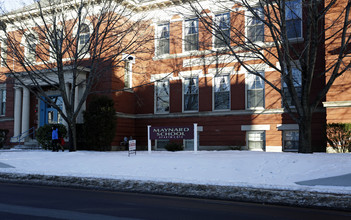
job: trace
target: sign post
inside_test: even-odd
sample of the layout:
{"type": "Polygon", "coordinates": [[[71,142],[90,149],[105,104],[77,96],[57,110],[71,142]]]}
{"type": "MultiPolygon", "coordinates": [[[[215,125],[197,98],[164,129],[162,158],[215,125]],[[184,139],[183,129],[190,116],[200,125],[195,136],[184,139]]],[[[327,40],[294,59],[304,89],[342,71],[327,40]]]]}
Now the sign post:
{"type": "Polygon", "coordinates": [[[148,142],[148,152],[150,155],[151,151],[151,146],[150,131],[151,127],[149,124],[147,127],[148,142]]]}
{"type": "Polygon", "coordinates": [[[194,140],[193,138],[194,142],[194,153],[197,153],[198,146],[196,145],[198,145],[197,136],[197,123],[194,123],[194,140]]]}
{"type": "Polygon", "coordinates": [[[134,153],[136,156],[136,140],[129,140],[129,147],[128,156],[130,156],[130,154],[134,153]]]}

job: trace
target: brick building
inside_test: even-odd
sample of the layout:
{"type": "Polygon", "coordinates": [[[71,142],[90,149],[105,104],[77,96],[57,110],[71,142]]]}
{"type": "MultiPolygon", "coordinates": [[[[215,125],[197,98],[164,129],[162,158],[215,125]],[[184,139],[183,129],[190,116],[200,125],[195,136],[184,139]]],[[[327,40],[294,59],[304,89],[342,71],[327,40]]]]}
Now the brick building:
{"type": "MultiPolygon", "coordinates": [[[[94,92],[104,92],[114,99],[117,118],[117,130],[113,145],[118,146],[125,136],[136,139],[138,147],[143,148],[147,147],[147,126],[191,126],[197,122],[199,150],[237,149],[267,151],[267,152],[298,151],[298,126],[286,112],[282,106],[281,95],[259,77],[251,74],[237,63],[235,58],[227,52],[226,36],[231,36],[229,26],[240,26],[247,37],[256,41],[270,41],[261,39],[260,31],[266,32],[263,23],[253,23],[245,17],[245,12],[237,16],[234,12],[242,9],[237,5],[230,6],[239,10],[226,11],[221,8],[208,4],[203,6],[207,14],[211,16],[224,35],[209,32],[206,23],[200,21],[194,13],[183,13],[181,3],[172,1],[142,1],[137,3],[126,1],[131,5],[136,5],[135,14],[146,13],[145,20],[151,23],[149,27],[156,39],[143,45],[151,50],[147,53],[133,53],[120,58],[125,61],[125,67],[112,70],[101,80],[94,92]]],[[[36,128],[48,123],[63,123],[56,110],[34,97],[27,89],[14,86],[14,80],[1,74],[0,94],[1,106],[0,127],[9,129],[11,137],[19,135],[32,127],[36,128]]],[[[338,79],[330,91],[325,101],[313,116],[312,127],[312,145],[325,147],[325,122],[350,122],[350,90],[346,76],[338,79]]],[[[294,16],[286,18],[294,22],[294,31],[288,31],[289,39],[299,43],[303,38],[304,26],[303,22],[301,0],[288,1],[294,16]]],[[[276,81],[277,87],[284,87],[280,74],[268,65],[247,58],[247,61],[258,67],[263,75],[270,81],[276,81]]],[[[320,48],[325,57],[318,62],[318,69],[325,69],[330,53],[320,48]]],[[[154,149],[162,149],[169,140],[156,140],[151,142],[154,149]]],[[[193,149],[193,140],[182,140],[186,150],[193,149]]],[[[320,78],[314,82],[313,88],[317,88],[325,83],[325,78],[320,78]]],[[[54,90],[47,91],[60,102],[60,98],[54,90]]],[[[81,81],[90,71],[83,68],[81,81]]],[[[79,87],[75,99],[79,100],[79,87]]],[[[78,116],[78,121],[82,123],[82,118],[78,116]]],[[[299,70],[295,67],[296,75],[299,70]]]]}

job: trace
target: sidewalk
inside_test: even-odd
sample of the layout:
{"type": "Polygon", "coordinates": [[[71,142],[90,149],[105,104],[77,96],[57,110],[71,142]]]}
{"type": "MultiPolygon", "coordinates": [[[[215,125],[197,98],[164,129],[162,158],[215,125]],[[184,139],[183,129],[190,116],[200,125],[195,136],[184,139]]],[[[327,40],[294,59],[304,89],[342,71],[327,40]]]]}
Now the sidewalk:
{"type": "Polygon", "coordinates": [[[238,151],[201,151],[196,154],[192,152],[153,152],[149,154],[145,152],[140,152],[129,157],[127,152],[90,152],[86,151],[70,152],[52,152],[40,151],[0,151],[0,181],[21,182],[47,185],[64,186],[104,190],[128,191],[135,192],[185,196],[242,201],[310,207],[321,207],[351,211],[351,176],[349,168],[351,164],[351,154],[311,154],[277,153],[238,151]]]}

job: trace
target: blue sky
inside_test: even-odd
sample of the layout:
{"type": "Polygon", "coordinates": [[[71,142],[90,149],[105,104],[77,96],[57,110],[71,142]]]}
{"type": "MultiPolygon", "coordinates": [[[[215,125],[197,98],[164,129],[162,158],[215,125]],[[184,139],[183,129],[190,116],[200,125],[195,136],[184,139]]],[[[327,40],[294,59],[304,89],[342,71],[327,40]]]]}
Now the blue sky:
{"type": "Polygon", "coordinates": [[[33,2],[33,0],[0,0],[0,2],[2,2],[4,7],[6,11],[10,11],[18,8],[23,6],[25,4],[29,4],[33,2]]]}

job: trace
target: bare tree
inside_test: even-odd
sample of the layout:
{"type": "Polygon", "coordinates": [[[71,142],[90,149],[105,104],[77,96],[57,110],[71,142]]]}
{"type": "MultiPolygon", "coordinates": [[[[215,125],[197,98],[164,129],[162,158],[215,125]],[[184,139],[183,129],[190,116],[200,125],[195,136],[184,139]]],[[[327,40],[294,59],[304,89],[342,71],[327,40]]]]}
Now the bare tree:
{"type": "Polygon", "coordinates": [[[88,96],[102,78],[111,76],[116,69],[125,67],[127,56],[141,51],[142,46],[149,38],[148,25],[142,21],[143,19],[139,12],[137,18],[132,6],[119,1],[111,0],[42,0],[13,13],[9,13],[1,17],[2,31],[6,34],[2,42],[6,42],[6,59],[1,58],[8,71],[7,75],[14,78],[18,84],[25,87],[38,98],[50,105],[58,111],[68,126],[71,152],[76,150],[76,123],[78,115],[88,96]],[[63,100],[61,104],[47,94],[47,88],[58,91],[63,100]],[[76,98],[77,87],[81,87],[79,99],[76,98]]]}
{"type": "Polygon", "coordinates": [[[311,128],[312,116],[318,109],[336,78],[342,75],[347,71],[351,64],[349,59],[350,27],[350,11],[351,1],[347,0],[343,1],[330,0],[326,1],[314,0],[260,0],[252,1],[246,0],[210,1],[191,1],[183,11],[195,13],[203,27],[209,33],[215,37],[213,46],[219,45],[221,49],[215,51],[224,54],[228,54],[235,58],[239,67],[243,69],[250,74],[258,77],[281,95],[283,108],[299,126],[299,152],[308,153],[313,151],[311,143],[311,128]],[[262,74],[260,63],[278,73],[279,78],[262,74]],[[227,12],[231,20],[212,14],[214,9],[227,12]],[[337,48],[329,60],[325,63],[325,52],[333,49],[337,48]],[[333,12],[332,16],[325,16],[333,12]]]}

